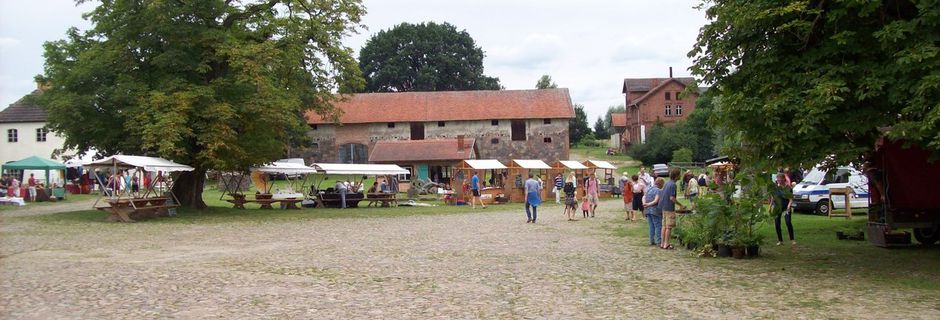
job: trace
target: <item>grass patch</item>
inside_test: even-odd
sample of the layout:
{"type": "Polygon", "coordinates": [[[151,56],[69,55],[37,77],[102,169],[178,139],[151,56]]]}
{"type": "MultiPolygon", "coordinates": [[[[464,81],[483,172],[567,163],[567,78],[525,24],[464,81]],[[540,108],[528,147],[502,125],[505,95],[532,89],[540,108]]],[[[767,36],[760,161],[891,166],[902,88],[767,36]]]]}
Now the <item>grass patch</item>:
{"type": "Polygon", "coordinates": [[[12,210],[19,209],[24,209],[30,207],[41,207],[60,204],[76,202],[80,202],[96,198],[98,196],[95,194],[67,194],[65,199],[53,202],[51,201],[35,202],[27,203],[27,205],[23,207],[18,206],[6,205],[0,206],[0,211],[12,210]]]}
{"type": "MultiPolygon", "coordinates": [[[[757,276],[778,272],[807,275],[807,279],[814,277],[831,277],[847,279],[845,289],[863,289],[867,287],[890,287],[905,290],[911,289],[923,290],[932,294],[940,293],[940,247],[915,246],[889,249],[877,247],[866,241],[855,241],[837,240],[834,232],[845,230],[861,230],[866,227],[867,216],[857,216],[852,219],[796,214],[793,219],[798,246],[790,246],[784,225],[784,245],[776,246],[776,237],[772,220],[762,225],[758,232],[767,238],[762,247],[761,257],[744,263],[729,258],[713,259],[688,257],[691,259],[703,259],[704,264],[733,270],[746,276],[757,276]]],[[[646,223],[618,222],[604,227],[612,236],[646,240],[648,236],[646,223]]]]}

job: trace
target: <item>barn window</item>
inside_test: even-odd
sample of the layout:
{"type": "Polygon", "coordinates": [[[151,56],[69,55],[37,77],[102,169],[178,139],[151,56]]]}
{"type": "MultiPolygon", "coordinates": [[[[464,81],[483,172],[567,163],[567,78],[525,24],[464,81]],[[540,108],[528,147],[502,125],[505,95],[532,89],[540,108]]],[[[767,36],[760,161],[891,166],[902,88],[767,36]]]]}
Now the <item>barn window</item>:
{"type": "Polygon", "coordinates": [[[350,143],[348,144],[344,144],[339,147],[339,159],[341,163],[367,163],[367,148],[365,145],[356,143],[350,143]]]}

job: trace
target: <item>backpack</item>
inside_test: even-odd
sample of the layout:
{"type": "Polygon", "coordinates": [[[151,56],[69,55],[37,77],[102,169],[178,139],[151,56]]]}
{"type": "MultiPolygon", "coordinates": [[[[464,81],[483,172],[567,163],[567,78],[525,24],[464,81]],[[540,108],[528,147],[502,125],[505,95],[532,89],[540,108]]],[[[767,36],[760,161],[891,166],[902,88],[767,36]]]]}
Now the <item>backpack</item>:
{"type": "Polygon", "coordinates": [[[707,185],[705,177],[699,177],[698,180],[698,185],[703,187],[707,185]]]}

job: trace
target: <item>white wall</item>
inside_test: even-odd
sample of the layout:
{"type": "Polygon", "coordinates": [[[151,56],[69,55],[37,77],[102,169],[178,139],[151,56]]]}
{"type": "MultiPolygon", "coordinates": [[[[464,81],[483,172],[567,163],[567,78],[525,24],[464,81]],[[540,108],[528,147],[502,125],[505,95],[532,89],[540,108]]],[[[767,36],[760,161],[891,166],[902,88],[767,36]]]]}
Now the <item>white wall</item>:
{"type": "Polygon", "coordinates": [[[54,160],[51,155],[54,150],[63,146],[64,142],[64,138],[54,133],[48,133],[45,142],[37,142],[36,130],[43,127],[46,123],[38,122],[31,122],[29,123],[0,123],[0,164],[23,159],[34,155],[54,160]],[[8,142],[8,129],[18,129],[18,142],[13,143],[8,142]]]}

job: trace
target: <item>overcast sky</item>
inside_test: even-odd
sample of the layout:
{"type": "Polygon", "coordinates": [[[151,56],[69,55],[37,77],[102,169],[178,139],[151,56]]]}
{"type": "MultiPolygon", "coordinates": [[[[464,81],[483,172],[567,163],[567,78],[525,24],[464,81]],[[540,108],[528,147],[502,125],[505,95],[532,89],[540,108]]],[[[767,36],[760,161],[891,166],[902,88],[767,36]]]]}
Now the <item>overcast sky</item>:
{"type": "MultiPolygon", "coordinates": [[[[440,1],[422,0],[364,0],[368,13],[362,21],[369,28],[346,40],[346,44],[357,52],[373,34],[402,22],[416,23],[425,21],[448,22],[469,32],[486,54],[484,61],[485,74],[498,77],[505,89],[531,89],[542,74],[550,74],[559,87],[569,88],[573,102],[585,105],[591,124],[612,105],[623,104],[621,85],[624,77],[667,77],[670,65],[676,77],[689,75],[690,59],[686,57],[694,42],[699,29],[706,22],[704,12],[692,8],[699,2],[690,0],[625,0],[621,1],[507,0],[440,1]]],[[[32,77],[43,72],[42,42],[62,39],[67,28],[75,26],[85,30],[90,26],[80,15],[90,10],[95,2],[77,7],[72,0],[0,0],[0,110],[36,88],[32,77]]]]}

